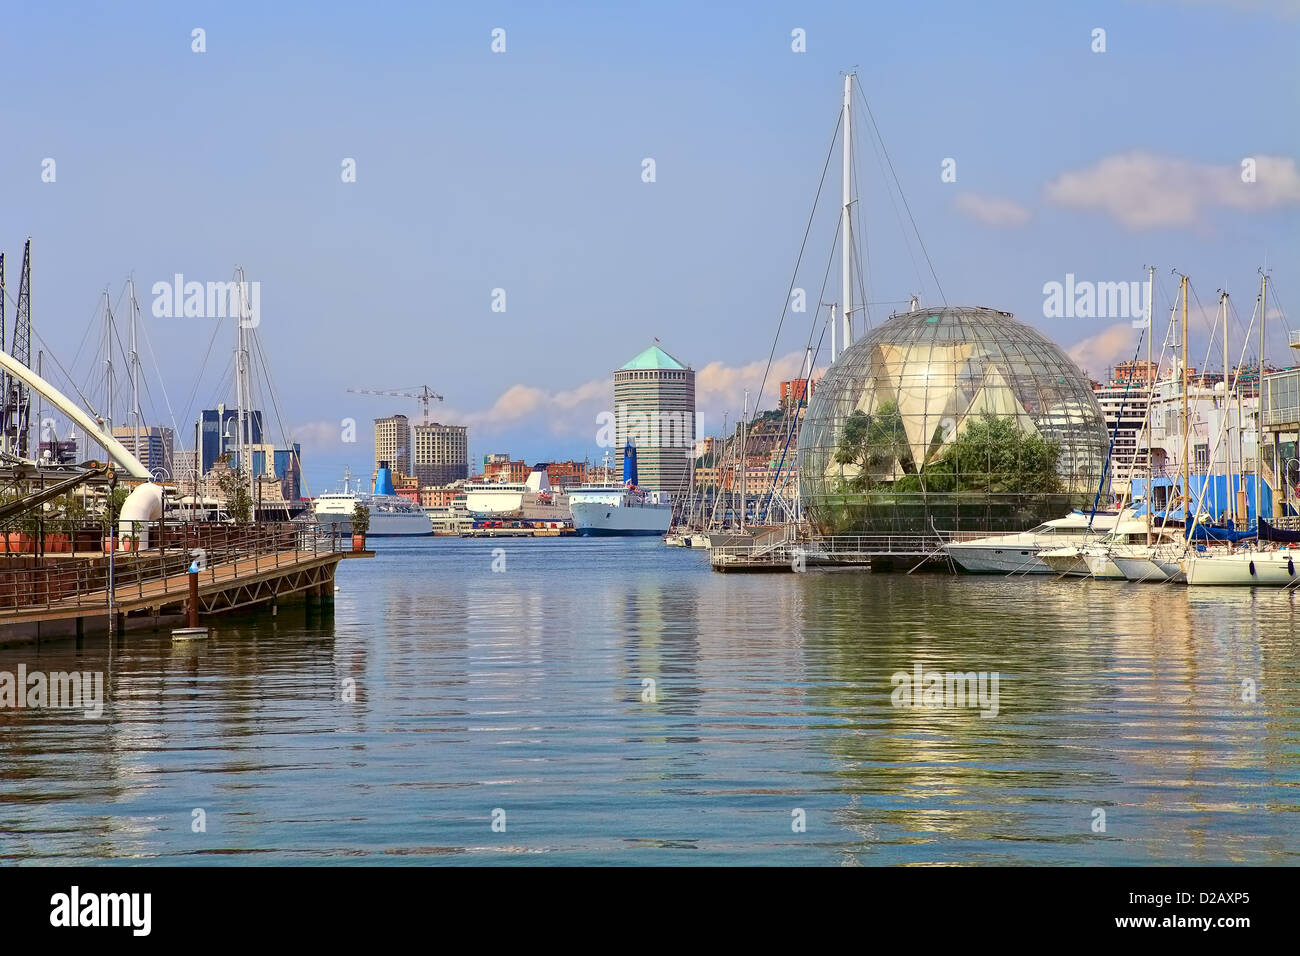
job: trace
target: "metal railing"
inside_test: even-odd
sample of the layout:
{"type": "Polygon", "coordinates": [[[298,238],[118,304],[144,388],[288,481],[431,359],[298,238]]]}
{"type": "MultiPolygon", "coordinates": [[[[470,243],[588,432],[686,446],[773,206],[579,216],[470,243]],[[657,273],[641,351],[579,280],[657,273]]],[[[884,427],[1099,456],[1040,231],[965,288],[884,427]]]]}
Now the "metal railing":
{"type": "MultiPolygon", "coordinates": [[[[825,560],[830,562],[893,557],[923,557],[938,553],[948,540],[961,540],[957,536],[932,534],[790,537],[772,542],[754,542],[709,549],[712,563],[780,563],[801,559],[810,562],[825,560]]],[[[972,537],[984,537],[973,533],[972,537]]]]}
{"type": "Polygon", "coordinates": [[[5,610],[104,608],[108,603],[109,549],[113,549],[113,603],[149,600],[170,603],[188,592],[187,574],[193,563],[199,566],[200,582],[216,583],[293,565],[318,555],[351,550],[351,540],[322,532],[317,525],[293,522],[247,524],[153,522],[124,522],[126,529],[103,539],[103,553],[90,558],[83,553],[56,557],[0,552],[0,624],[5,610]]]}

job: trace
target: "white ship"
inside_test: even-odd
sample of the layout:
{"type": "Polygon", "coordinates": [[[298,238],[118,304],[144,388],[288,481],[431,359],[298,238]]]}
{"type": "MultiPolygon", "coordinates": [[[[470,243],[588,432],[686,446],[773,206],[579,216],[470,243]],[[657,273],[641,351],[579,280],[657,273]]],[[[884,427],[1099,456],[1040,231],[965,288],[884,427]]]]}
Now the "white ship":
{"type": "Polygon", "coordinates": [[[361,504],[370,509],[369,537],[408,536],[432,535],[433,531],[432,519],[420,506],[394,493],[388,462],[381,462],[376,481],[376,494],[368,494],[353,489],[350,471],[345,472],[342,491],[322,494],[315,501],[314,512],[318,525],[327,532],[337,531],[344,536],[351,536],[351,518],[356,505],[361,504]]]}
{"type": "Polygon", "coordinates": [[[636,448],[629,443],[624,450],[624,485],[584,485],[568,490],[569,506],[576,532],[584,536],[665,535],[671,523],[673,510],[667,492],[648,492],[637,489],[636,448]]]}
{"type": "Polygon", "coordinates": [[[1052,568],[1040,558],[1040,553],[1071,546],[1078,547],[1097,540],[1117,523],[1118,515],[1097,513],[1090,521],[1089,515],[1080,511],[1075,511],[1062,518],[1050,520],[1026,532],[989,536],[967,541],[953,541],[943,546],[947,555],[965,571],[973,573],[1054,573],[1052,568]]]}
{"type": "Polygon", "coordinates": [[[635,491],[622,486],[581,486],[569,491],[569,503],[575,529],[583,536],[626,535],[654,535],[661,536],[667,532],[672,516],[672,509],[666,493],[635,491]]]}
{"type": "Polygon", "coordinates": [[[470,516],[476,518],[533,517],[556,518],[567,517],[567,513],[553,505],[553,494],[548,477],[546,464],[537,464],[524,483],[491,482],[475,483],[466,486],[466,509],[470,516]]]}

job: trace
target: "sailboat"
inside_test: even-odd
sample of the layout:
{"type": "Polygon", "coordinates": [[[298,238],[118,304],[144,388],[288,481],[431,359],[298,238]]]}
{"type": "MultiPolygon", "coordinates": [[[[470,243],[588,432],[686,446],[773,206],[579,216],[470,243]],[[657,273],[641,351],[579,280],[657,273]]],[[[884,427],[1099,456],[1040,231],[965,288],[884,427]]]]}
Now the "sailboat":
{"type": "Polygon", "coordinates": [[[1295,557],[1300,554],[1300,549],[1283,545],[1274,550],[1265,550],[1263,530],[1268,524],[1264,519],[1262,422],[1266,392],[1264,388],[1264,364],[1267,303],[1267,273],[1261,269],[1259,383],[1261,409],[1257,419],[1255,483],[1256,548],[1227,553],[1211,550],[1191,551],[1181,564],[1190,586],[1256,586],[1285,587],[1298,582],[1295,557]]]}

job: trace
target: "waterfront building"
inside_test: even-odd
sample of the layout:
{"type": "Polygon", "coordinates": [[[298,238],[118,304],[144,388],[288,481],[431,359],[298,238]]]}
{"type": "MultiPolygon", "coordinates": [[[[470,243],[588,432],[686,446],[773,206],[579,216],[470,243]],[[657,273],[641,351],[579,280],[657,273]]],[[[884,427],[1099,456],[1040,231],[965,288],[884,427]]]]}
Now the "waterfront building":
{"type": "Polygon", "coordinates": [[[491,455],[489,460],[485,459],[483,481],[523,484],[534,469],[523,460],[510,460],[508,455],[491,455]]]}
{"type": "Polygon", "coordinates": [[[387,461],[393,475],[411,475],[411,432],[408,417],[401,413],[374,420],[374,454],[377,470],[381,461],[387,461]]]}
{"type": "Polygon", "coordinates": [[[1119,382],[1130,382],[1135,385],[1153,385],[1159,378],[1159,363],[1142,360],[1118,362],[1112,370],[1112,380],[1119,382]]]}
{"type": "Polygon", "coordinates": [[[695,439],[695,371],[653,344],[614,372],[614,442],[617,453],[616,471],[621,473],[623,449],[630,440],[636,447],[640,487],[675,495],[686,493],[695,439]]]}
{"type": "Polygon", "coordinates": [[[396,495],[406,499],[417,505],[421,504],[420,488],[418,479],[413,476],[398,476],[394,483],[394,490],[396,495]]]}
{"type": "Polygon", "coordinates": [[[549,483],[554,487],[559,488],[586,483],[588,479],[589,463],[571,461],[547,463],[546,467],[549,483]]]}
{"type": "Polygon", "coordinates": [[[1060,348],[1009,313],[987,308],[943,307],[896,314],[850,346],[824,374],[812,396],[798,442],[799,495],[808,520],[822,534],[931,534],[934,530],[1017,531],[1092,503],[1099,490],[1109,500],[1103,471],[1109,439],[1103,414],[1086,377],[1060,348]]]}
{"type": "MultiPolygon", "coordinates": [[[[1283,512],[1300,510],[1300,367],[1264,374],[1263,417],[1265,462],[1277,478],[1283,512]]],[[[1300,349],[1300,332],[1291,332],[1292,348],[1300,349]]]]}
{"type": "MultiPolygon", "coordinates": [[[[240,441],[237,409],[229,408],[220,403],[215,409],[206,409],[201,412],[200,423],[200,445],[202,470],[204,474],[211,470],[218,458],[225,454],[237,451],[240,441]]],[[[263,419],[261,410],[246,410],[244,434],[243,439],[245,443],[260,444],[263,440],[263,419]]]]}
{"type": "Polygon", "coordinates": [[[467,426],[447,425],[434,422],[414,425],[414,437],[412,475],[416,478],[419,486],[431,485],[435,486],[444,485],[469,477],[467,426]]]}
{"type": "MultiPolygon", "coordinates": [[[[1117,377],[1108,383],[1093,383],[1093,391],[1104,416],[1108,434],[1113,438],[1111,462],[1112,489],[1118,494],[1124,491],[1133,477],[1144,477],[1147,469],[1148,450],[1144,438],[1147,414],[1156,380],[1146,378],[1146,369],[1141,369],[1142,380],[1117,377]]],[[[1138,363],[1121,363],[1126,366],[1138,363]]]]}
{"type": "Polygon", "coordinates": [[[294,442],[289,448],[274,450],[273,457],[274,474],[278,476],[281,482],[283,497],[288,500],[296,500],[302,497],[302,478],[301,445],[294,442]]]}
{"type": "Polygon", "coordinates": [[[174,432],[170,427],[152,426],[117,426],[112,429],[113,437],[117,439],[154,475],[166,479],[176,478],[174,470],[174,432]]]}
{"type": "Polygon", "coordinates": [[[195,474],[197,459],[197,452],[192,449],[182,449],[173,451],[173,478],[179,481],[190,482],[195,474]]]}
{"type": "Polygon", "coordinates": [[[800,416],[806,411],[807,405],[812,393],[816,391],[816,380],[812,381],[809,389],[809,379],[803,378],[780,382],[780,408],[782,415],[789,416],[797,412],[800,416]]]}
{"type": "Polygon", "coordinates": [[[454,484],[443,486],[425,486],[420,488],[419,495],[419,504],[425,508],[444,508],[452,506],[457,497],[464,499],[465,495],[464,482],[459,482],[454,484]]]}

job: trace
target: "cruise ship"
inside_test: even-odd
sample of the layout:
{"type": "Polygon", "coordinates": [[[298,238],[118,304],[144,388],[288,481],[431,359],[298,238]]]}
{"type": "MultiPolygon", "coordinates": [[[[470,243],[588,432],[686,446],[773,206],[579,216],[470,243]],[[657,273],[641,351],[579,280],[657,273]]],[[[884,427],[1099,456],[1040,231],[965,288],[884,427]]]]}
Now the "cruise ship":
{"type": "Polygon", "coordinates": [[[382,461],[378,470],[374,495],[353,490],[350,471],[345,472],[342,491],[322,494],[315,500],[314,513],[318,524],[325,531],[336,531],[345,536],[351,536],[351,518],[356,505],[361,504],[370,509],[369,537],[410,536],[432,535],[433,529],[431,517],[416,504],[396,494],[393,486],[389,462],[382,461]]]}
{"type": "Polygon", "coordinates": [[[672,509],[667,492],[645,492],[637,488],[636,449],[630,442],[624,449],[624,485],[584,485],[568,490],[569,504],[575,530],[582,536],[598,536],[665,535],[671,523],[672,509]]]}

